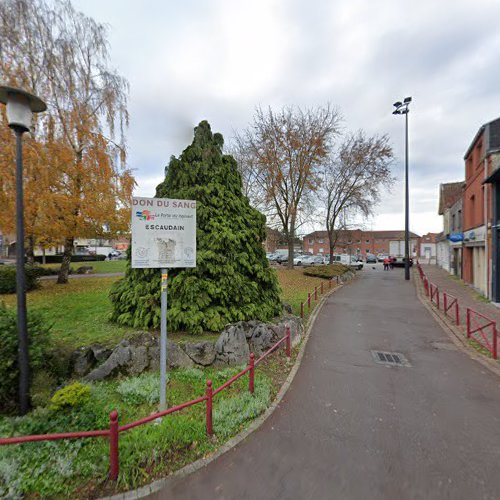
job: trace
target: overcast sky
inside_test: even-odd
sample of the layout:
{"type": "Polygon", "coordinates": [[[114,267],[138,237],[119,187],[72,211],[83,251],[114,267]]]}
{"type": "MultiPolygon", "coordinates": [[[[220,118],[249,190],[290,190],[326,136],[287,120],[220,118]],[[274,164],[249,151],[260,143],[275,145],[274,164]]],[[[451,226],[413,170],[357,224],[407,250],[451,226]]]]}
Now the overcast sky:
{"type": "Polygon", "coordinates": [[[403,187],[404,163],[404,117],[392,115],[392,103],[407,96],[413,96],[410,115],[410,229],[420,234],[441,229],[441,221],[437,213],[439,183],[457,181],[464,178],[463,156],[480,125],[500,116],[500,0],[494,0],[301,0],[169,0],[73,0],[75,7],[100,22],[109,24],[112,65],[129,80],[131,123],[128,135],[129,163],[134,168],[138,185],[135,195],[152,196],[171,155],[177,155],[192,141],[192,128],[204,118],[229,141],[234,131],[244,129],[251,120],[256,106],[279,108],[284,105],[316,106],[330,102],[339,107],[345,119],[346,130],[364,129],[371,134],[389,133],[396,155],[394,171],[399,183],[377,208],[377,216],[364,223],[367,229],[402,229],[404,225],[403,187]]]}

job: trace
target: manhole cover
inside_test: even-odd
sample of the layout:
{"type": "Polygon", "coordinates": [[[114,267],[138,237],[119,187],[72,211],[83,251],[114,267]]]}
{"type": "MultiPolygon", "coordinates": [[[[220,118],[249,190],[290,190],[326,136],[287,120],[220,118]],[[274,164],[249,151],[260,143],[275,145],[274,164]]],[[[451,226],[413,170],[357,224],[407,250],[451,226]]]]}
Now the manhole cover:
{"type": "Polygon", "coordinates": [[[403,354],[395,352],[375,351],[371,351],[374,361],[378,363],[390,366],[402,366],[409,367],[412,365],[408,361],[403,354]]]}

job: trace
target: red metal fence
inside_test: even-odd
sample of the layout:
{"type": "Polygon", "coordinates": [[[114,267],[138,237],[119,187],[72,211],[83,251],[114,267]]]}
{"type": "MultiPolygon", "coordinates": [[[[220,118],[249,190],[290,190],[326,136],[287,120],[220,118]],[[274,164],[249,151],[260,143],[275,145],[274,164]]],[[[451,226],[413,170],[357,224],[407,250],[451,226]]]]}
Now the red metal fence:
{"type": "Polygon", "coordinates": [[[470,308],[467,308],[466,321],[466,326],[467,338],[471,338],[477,342],[489,351],[494,359],[498,359],[497,352],[497,335],[496,322],[477,312],[470,308]]]}
{"type": "MultiPolygon", "coordinates": [[[[307,301],[301,302],[300,307],[300,317],[304,320],[305,308],[306,303],[309,311],[311,310],[311,300],[314,293],[314,300],[317,301],[318,299],[318,287],[314,287],[314,292],[309,292],[308,295],[307,301]]],[[[328,278],[328,289],[331,289],[334,278],[328,278]]],[[[324,286],[322,281],[319,289],[319,293],[322,294],[324,293],[324,286]]],[[[337,285],[339,284],[339,276],[335,276],[337,285]]]]}
{"type": "Polygon", "coordinates": [[[287,358],[291,358],[291,333],[289,325],[286,330],[286,335],[277,342],[256,360],[251,352],[248,366],[218,388],[212,389],[212,380],[206,380],[206,394],[198,398],[156,413],[125,425],[119,426],[118,412],[114,409],[110,414],[109,429],[103,430],[38,435],[20,436],[5,438],[0,438],[0,446],[40,441],[52,441],[66,439],[75,439],[95,437],[109,437],[110,462],[109,479],[116,482],[119,472],[119,434],[124,432],[197,404],[206,402],[206,431],[209,436],[213,435],[212,409],[213,397],[228,387],[245,374],[249,373],[249,392],[253,394],[255,386],[254,372],[256,366],[283,344],[285,344],[287,358]]]}
{"type": "MultiPolygon", "coordinates": [[[[493,359],[498,359],[498,333],[495,321],[478,312],[471,308],[466,308],[466,328],[465,330],[467,338],[473,339],[489,351],[493,359]]],[[[417,262],[417,268],[421,279],[423,283],[426,294],[430,299],[431,303],[436,305],[440,310],[440,291],[437,285],[429,281],[419,262],[417,262]]],[[[446,316],[449,316],[448,311],[452,310],[454,319],[457,326],[460,326],[460,311],[458,299],[452,295],[442,291],[443,301],[443,311],[446,316]]]]}

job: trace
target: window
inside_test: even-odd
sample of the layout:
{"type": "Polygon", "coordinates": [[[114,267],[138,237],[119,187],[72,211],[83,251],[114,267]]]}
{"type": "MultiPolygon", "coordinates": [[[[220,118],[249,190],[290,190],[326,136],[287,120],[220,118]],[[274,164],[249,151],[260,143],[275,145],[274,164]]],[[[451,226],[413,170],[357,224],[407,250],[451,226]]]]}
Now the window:
{"type": "Polygon", "coordinates": [[[366,239],[366,243],[369,244],[370,242],[369,238],[367,241],[366,239]]]}
{"type": "Polygon", "coordinates": [[[319,250],[319,253],[323,253],[324,251],[323,247],[322,249],[321,247],[319,250]]]}
{"type": "Polygon", "coordinates": [[[310,238],[309,240],[309,244],[312,245],[313,245],[314,241],[314,240],[310,238]]]}
{"type": "Polygon", "coordinates": [[[324,239],[322,238],[320,239],[318,239],[318,243],[323,244],[324,243],[324,239]]]}

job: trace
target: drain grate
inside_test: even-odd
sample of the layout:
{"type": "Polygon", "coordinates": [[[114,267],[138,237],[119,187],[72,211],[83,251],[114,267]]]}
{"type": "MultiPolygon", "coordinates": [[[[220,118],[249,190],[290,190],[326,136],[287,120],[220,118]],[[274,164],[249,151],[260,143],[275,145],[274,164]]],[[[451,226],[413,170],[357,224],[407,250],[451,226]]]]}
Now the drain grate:
{"type": "Polygon", "coordinates": [[[404,366],[408,367],[411,366],[407,359],[400,353],[393,352],[375,351],[371,351],[373,357],[375,362],[386,365],[391,366],[404,366]]]}

